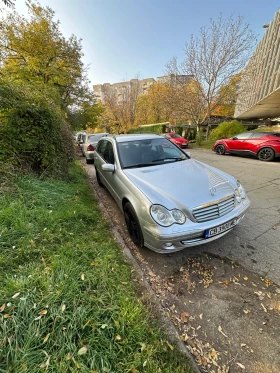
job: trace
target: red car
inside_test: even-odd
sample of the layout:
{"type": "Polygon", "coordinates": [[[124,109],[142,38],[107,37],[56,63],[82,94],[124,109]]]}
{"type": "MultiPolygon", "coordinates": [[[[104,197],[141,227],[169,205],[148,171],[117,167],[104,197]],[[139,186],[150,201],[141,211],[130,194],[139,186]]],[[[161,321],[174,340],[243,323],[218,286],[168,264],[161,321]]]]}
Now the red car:
{"type": "Polygon", "coordinates": [[[258,157],[259,160],[264,161],[272,161],[276,157],[280,157],[280,132],[245,132],[230,138],[222,139],[215,142],[212,148],[212,150],[221,155],[228,153],[242,155],[252,155],[258,157]]]}
{"type": "Polygon", "coordinates": [[[168,133],[163,134],[163,136],[164,136],[176,145],[181,148],[187,148],[188,146],[188,140],[177,134],[172,132],[168,133]]]}

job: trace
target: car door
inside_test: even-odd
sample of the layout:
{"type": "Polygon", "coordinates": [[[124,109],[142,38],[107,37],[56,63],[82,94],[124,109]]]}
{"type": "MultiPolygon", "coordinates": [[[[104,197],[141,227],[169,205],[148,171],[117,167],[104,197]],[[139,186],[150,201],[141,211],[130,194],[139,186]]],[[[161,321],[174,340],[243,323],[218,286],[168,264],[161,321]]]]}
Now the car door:
{"type": "Polygon", "coordinates": [[[227,142],[229,151],[235,153],[241,153],[246,152],[249,148],[249,140],[251,136],[252,133],[250,132],[244,132],[233,137],[227,142]]]}
{"type": "Polygon", "coordinates": [[[97,150],[98,156],[97,154],[95,158],[96,166],[99,172],[102,181],[111,194],[118,204],[120,204],[121,198],[120,192],[121,190],[121,182],[119,177],[121,169],[117,165],[115,161],[115,152],[112,140],[105,140],[101,140],[98,144],[97,150]],[[114,172],[109,172],[102,169],[102,164],[113,164],[115,168],[114,172]]]}

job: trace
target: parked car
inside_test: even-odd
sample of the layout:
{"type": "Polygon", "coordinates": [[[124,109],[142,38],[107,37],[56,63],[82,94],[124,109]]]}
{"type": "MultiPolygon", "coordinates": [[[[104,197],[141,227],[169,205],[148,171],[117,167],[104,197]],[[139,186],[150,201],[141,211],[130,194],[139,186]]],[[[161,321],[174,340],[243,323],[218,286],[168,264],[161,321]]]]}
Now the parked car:
{"type": "Polygon", "coordinates": [[[187,148],[188,146],[188,140],[177,134],[172,132],[168,132],[170,133],[164,133],[163,136],[165,137],[175,144],[181,148],[187,148]]]}
{"type": "Polygon", "coordinates": [[[82,142],[82,138],[84,134],[85,136],[86,132],[77,132],[75,138],[76,138],[76,142],[78,146],[80,146],[82,142]]]}
{"type": "Polygon", "coordinates": [[[81,144],[81,148],[82,154],[85,158],[86,159],[86,163],[92,163],[94,160],[94,153],[96,146],[98,142],[102,137],[107,135],[107,133],[99,133],[89,134],[87,133],[82,136],[81,144]]]}
{"type": "Polygon", "coordinates": [[[166,139],[161,136],[152,134],[125,135],[107,136],[99,141],[94,156],[97,182],[101,186],[105,186],[114,198],[124,215],[128,231],[132,240],[136,245],[145,246],[159,253],[165,253],[178,251],[188,247],[210,242],[226,234],[242,220],[250,202],[240,182],[233,177],[213,167],[192,159],[189,155],[169,141],[170,146],[166,147],[166,139]]]}
{"type": "Polygon", "coordinates": [[[245,132],[230,138],[227,138],[216,141],[212,148],[217,154],[222,155],[227,153],[243,155],[252,155],[256,157],[262,161],[272,161],[276,157],[280,157],[280,132],[245,132]]]}

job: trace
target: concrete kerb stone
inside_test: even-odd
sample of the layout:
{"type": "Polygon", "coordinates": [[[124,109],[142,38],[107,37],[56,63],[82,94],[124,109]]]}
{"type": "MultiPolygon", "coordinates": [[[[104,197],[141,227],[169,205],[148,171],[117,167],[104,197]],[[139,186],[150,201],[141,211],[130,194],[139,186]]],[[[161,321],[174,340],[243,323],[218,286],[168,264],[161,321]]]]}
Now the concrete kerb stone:
{"type": "MultiPolygon", "coordinates": [[[[115,227],[108,214],[104,205],[95,189],[93,184],[89,177],[88,178],[89,184],[98,203],[100,209],[107,222],[108,222],[111,228],[111,231],[122,250],[125,258],[127,262],[133,266],[138,276],[141,281],[144,288],[149,294],[149,299],[158,312],[161,318],[161,320],[164,326],[164,329],[172,341],[172,342],[176,344],[179,349],[188,359],[192,369],[193,369],[194,373],[202,373],[198,366],[193,357],[187,349],[182,341],[178,332],[171,320],[167,317],[163,308],[156,295],[151,287],[147,281],[141,268],[132,254],[130,250],[124,241],[122,237],[115,227]]],[[[81,163],[82,166],[86,173],[86,167],[81,163]]]]}

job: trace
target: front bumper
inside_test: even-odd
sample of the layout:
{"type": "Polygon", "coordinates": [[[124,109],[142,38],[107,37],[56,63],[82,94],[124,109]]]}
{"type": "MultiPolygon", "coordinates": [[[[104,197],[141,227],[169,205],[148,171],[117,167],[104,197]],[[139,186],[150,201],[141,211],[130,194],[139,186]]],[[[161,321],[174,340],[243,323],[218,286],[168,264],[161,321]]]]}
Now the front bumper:
{"type": "Polygon", "coordinates": [[[167,253],[179,251],[185,248],[204,244],[216,240],[224,235],[234,228],[233,227],[221,233],[209,238],[205,238],[205,231],[235,219],[237,219],[237,224],[244,218],[245,212],[250,205],[250,201],[247,197],[229,213],[217,219],[216,219],[202,223],[198,223],[188,220],[188,223],[181,226],[177,224],[167,228],[156,225],[149,225],[142,221],[141,222],[144,239],[144,245],[156,252],[161,253],[167,253]]]}

